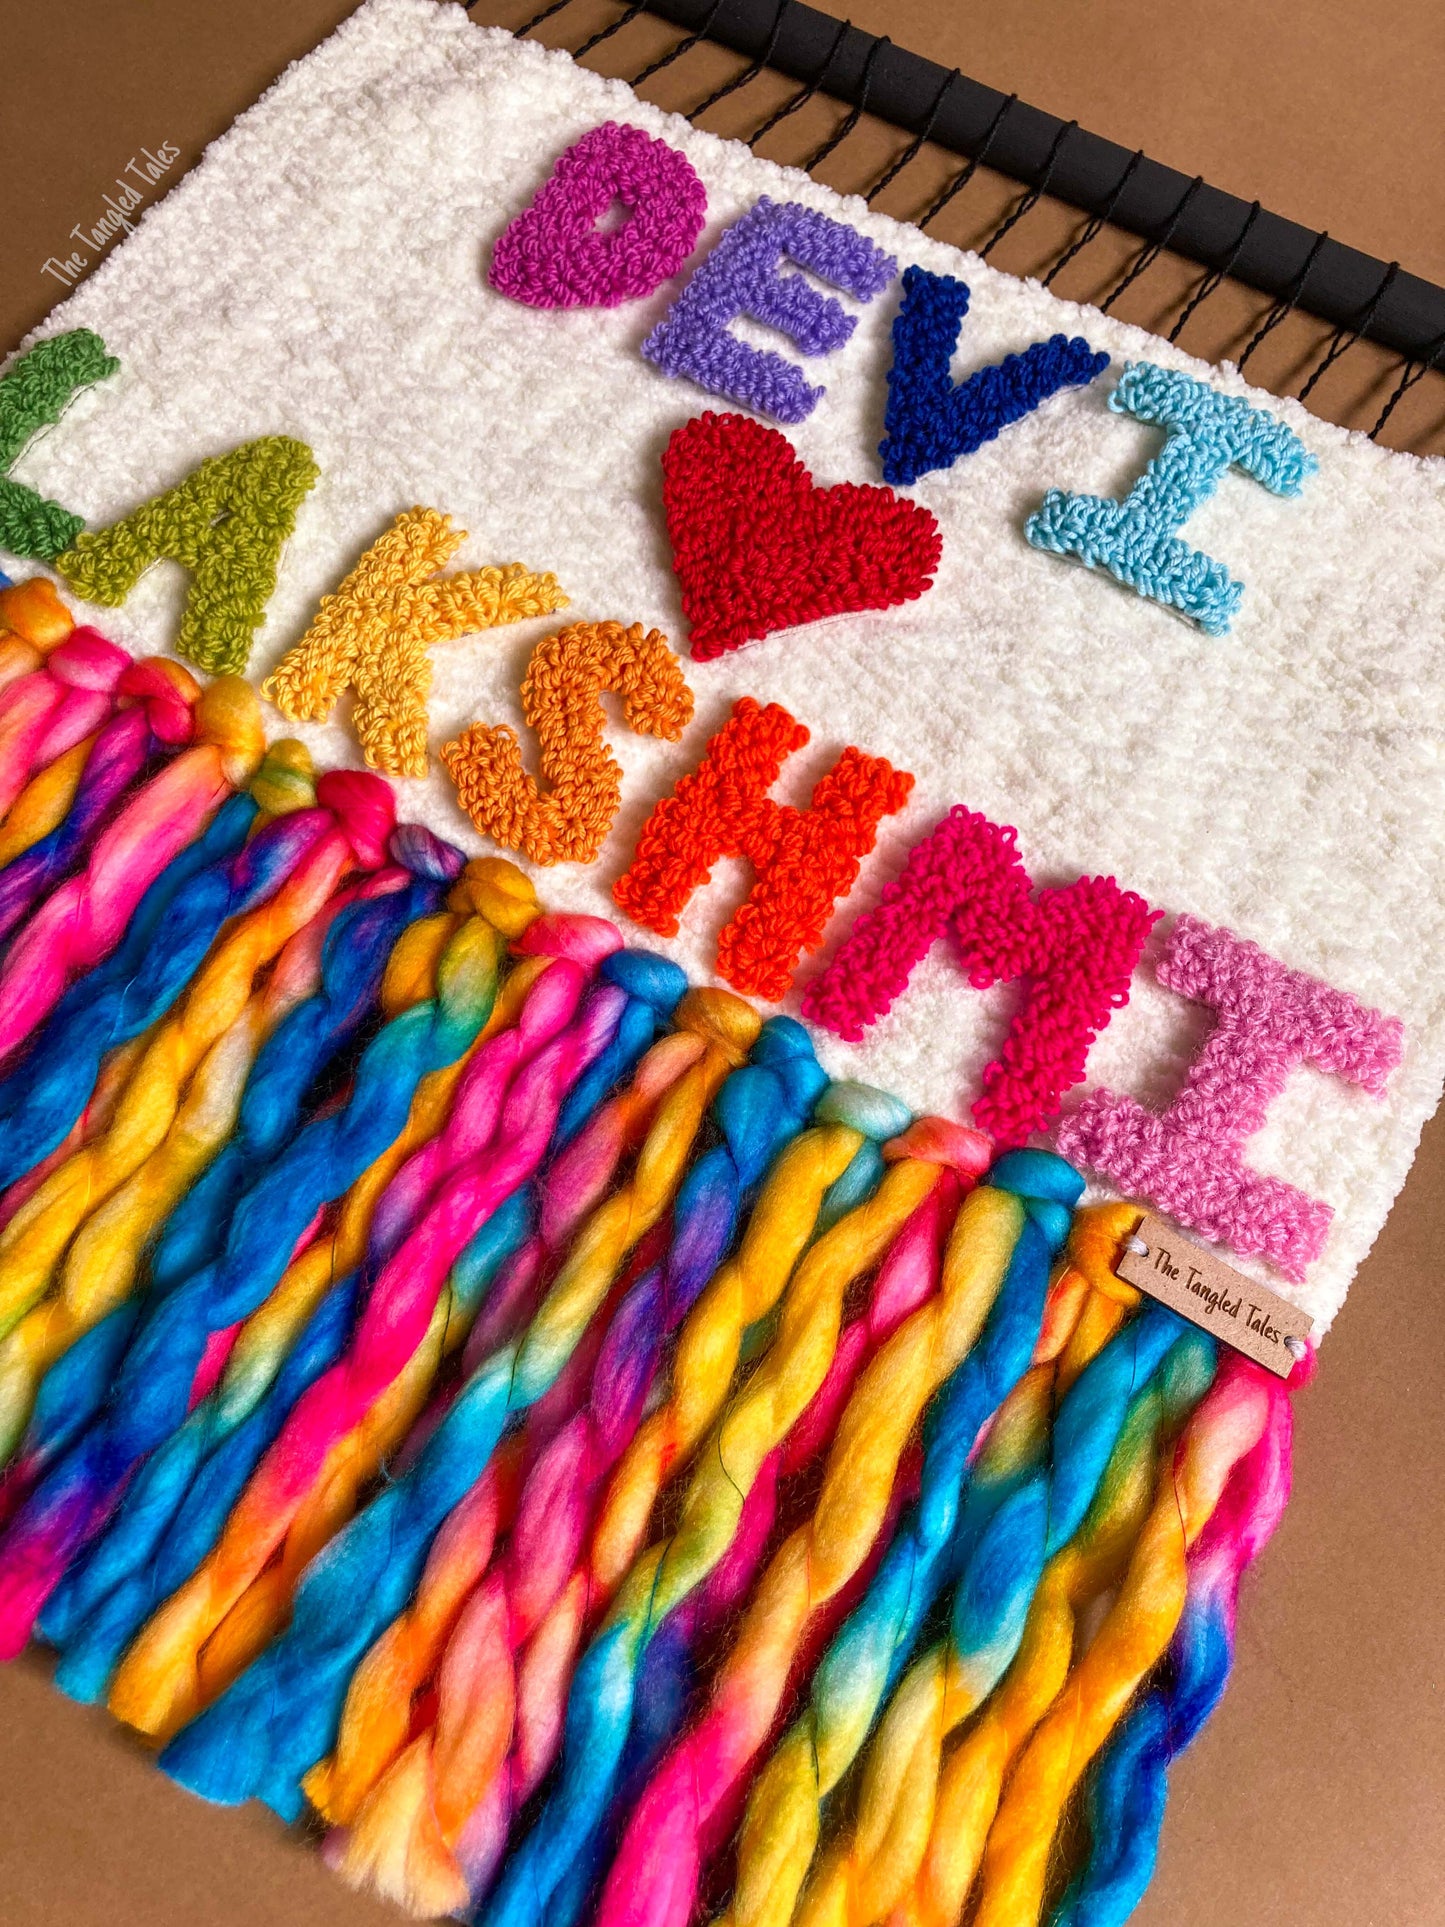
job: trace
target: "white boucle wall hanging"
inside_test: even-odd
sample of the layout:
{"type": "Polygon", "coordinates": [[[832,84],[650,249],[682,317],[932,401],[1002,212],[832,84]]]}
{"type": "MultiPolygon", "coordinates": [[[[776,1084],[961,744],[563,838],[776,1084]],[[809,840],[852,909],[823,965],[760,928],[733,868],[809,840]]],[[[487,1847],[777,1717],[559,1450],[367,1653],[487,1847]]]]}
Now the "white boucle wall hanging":
{"type": "MultiPolygon", "coordinates": [[[[135,655],[176,654],[259,685],[268,736],[301,738],[322,768],[373,766],[394,777],[399,811],[464,851],[514,857],[550,911],[613,919],[625,939],[806,1022],[825,1071],[983,1129],[998,1148],[1053,1146],[1087,1175],[1093,1201],[1129,1200],[1209,1253],[1191,1316],[1251,1329],[1255,1356],[1326,1332],[1401,1186],[1445,1074],[1445,463],[1384,451],[1098,310],[1069,303],[645,103],[624,86],[432,0],[373,0],[283,77],[38,331],[104,342],[55,421],[10,455],[8,575],[50,574],[83,620],[135,655]]],[[[444,1825],[446,1876],[357,1849],[350,1868],[421,1910],[472,1904],[492,1924],[572,1920],[599,1884],[607,1920],[680,1924],[740,1802],[708,1807],[683,1845],[663,1793],[745,1723],[724,1660],[713,1706],[623,1819],[577,1821],[568,1755],[530,1833],[517,1814],[536,1784],[518,1771],[514,1810],[444,1825]],[[690,1870],[659,1900],[646,1873],[675,1852],[690,1870]]],[[[732,1915],[786,1924],[795,1895],[808,1920],[958,1919],[971,1887],[945,1870],[865,1905],[866,1785],[820,1848],[743,1842],[732,1915]]],[[[983,1857],[981,1922],[1039,1918],[1045,1875],[1007,1853],[1007,1797],[983,1857]]],[[[174,1770],[202,1791],[300,1809],[263,1770],[242,1785],[183,1749],[174,1770]]],[[[1074,1927],[1111,1920],[1101,1874],[1050,1917],[1074,1927]]],[[[980,1641],[964,1649],[952,1690],[987,1700],[980,1641]]],[[[1205,1545],[1225,1566],[1248,1532],[1237,1519],[1205,1545]]],[[[595,1707],[588,1742],[620,1774],[595,1707]]],[[[1090,1648],[1074,1668],[1088,1729],[1090,1648]]]]}

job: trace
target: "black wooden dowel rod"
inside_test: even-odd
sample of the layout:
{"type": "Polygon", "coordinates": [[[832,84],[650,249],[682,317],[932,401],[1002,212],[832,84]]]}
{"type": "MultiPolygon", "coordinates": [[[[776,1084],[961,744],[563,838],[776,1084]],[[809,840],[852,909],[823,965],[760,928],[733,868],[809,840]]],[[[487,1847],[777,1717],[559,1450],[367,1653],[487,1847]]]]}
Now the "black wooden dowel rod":
{"type": "MultiPolygon", "coordinates": [[[[1361,324],[1389,265],[1330,238],[1320,249],[1296,305],[1339,328],[1361,324]]],[[[1261,209],[1233,263],[1230,277],[1277,299],[1291,291],[1318,237],[1311,229],[1261,209]]],[[[877,51],[868,80],[868,112],[910,133],[919,131],[947,70],[888,41],[877,51]]],[[[1445,290],[1404,271],[1398,273],[1362,331],[1368,338],[1408,357],[1429,349],[1445,331],[1445,290]]],[[[1093,215],[1105,206],[1129,163],[1129,149],[1077,128],[1056,153],[1048,182],[1049,195],[1093,215]]],[[[1250,203],[1206,184],[1192,197],[1170,240],[1170,251],[1210,267],[1233,250],[1249,217],[1250,203]]],[[[987,165],[1029,187],[1039,181],[1063,122],[1020,101],[1006,114],[991,143],[987,165]]],[[[1149,240],[1164,230],[1190,184],[1189,176],[1145,157],[1135,169],[1110,216],[1111,224],[1149,240]]],[[[769,64],[783,74],[804,82],[815,79],[837,37],[838,19],[795,0],[785,0],[786,13],[769,64]]],[[[1004,94],[961,75],[948,90],[933,124],[932,141],[964,157],[972,157],[998,113],[1004,94]]],[[[778,0],[721,0],[706,36],[752,59],[765,48],[777,18],[778,0]]],[[[823,92],[850,106],[857,104],[875,36],[850,27],[832,56],[823,92]]],[[[690,32],[704,24],[714,0],[647,0],[647,10],[690,32]]]]}

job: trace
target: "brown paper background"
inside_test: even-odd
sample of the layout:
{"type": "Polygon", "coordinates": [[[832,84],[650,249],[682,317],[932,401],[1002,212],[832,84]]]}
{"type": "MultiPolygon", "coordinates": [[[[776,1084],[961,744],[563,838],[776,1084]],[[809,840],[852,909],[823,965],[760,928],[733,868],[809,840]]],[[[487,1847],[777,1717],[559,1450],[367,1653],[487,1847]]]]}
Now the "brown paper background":
{"type": "MultiPolygon", "coordinates": [[[[1445,1193],[1445,1120],[1428,1129],[1413,1175],[1324,1350],[1317,1382],[1298,1403],[1296,1494],[1282,1529],[1246,1588],[1235,1677],[1219,1713],[1175,1774],[1158,1879],[1136,1918],[1144,1927],[1445,1927],[1445,1536],[1445,1354],[1438,1303],[1445,1193]]],[[[1445,39],[1436,0],[1101,0],[984,6],[951,0],[847,0],[853,20],[1121,142],[1444,281],[1445,39]]],[[[352,10],[348,0],[0,0],[0,124],[5,152],[0,356],[44,316],[62,292],[40,264],[70,251],[69,228],[98,218],[113,178],[140,147],[179,146],[172,182],[279,71],[352,10]]],[[[213,1811],[172,1786],[101,1711],[76,1707],[49,1688],[44,1661],[30,1657],[0,1672],[0,1923],[8,1927],[359,1927],[399,1916],[348,1891],[265,1811],[213,1811]]],[[[1359,353],[1331,373],[1328,413],[1367,425],[1395,377],[1388,359],[1359,353]]],[[[1010,203],[1008,185],[980,176],[938,231],[951,240],[976,241],[1010,203]]],[[[741,62],[702,49],[652,89],[664,105],[688,107],[741,62]]],[[[1266,304],[1228,291],[1202,313],[1185,345],[1219,353],[1266,304]]],[[[822,172],[840,188],[858,187],[897,138],[865,123],[822,172]]],[[[1020,272],[1039,264],[1071,217],[1040,206],[995,259],[1020,272]]],[[[597,52],[604,71],[631,71],[675,36],[644,16],[597,52]]],[[[796,159],[835,125],[841,110],[816,100],[763,152],[796,159]]],[[[1122,312],[1157,322],[1191,275],[1162,261],[1122,312]]],[[[1445,451],[1440,387],[1425,383],[1396,438],[1445,451]]],[[[766,79],[707,118],[717,132],[749,129],[788,87],[766,79]]],[[[584,0],[543,33],[571,45],[616,14],[600,0],[584,0]]],[[[1279,380],[1327,331],[1295,321],[1260,376],[1279,380]]],[[[1130,249],[1083,258],[1064,291],[1087,298],[1130,249]]],[[[927,166],[916,184],[901,181],[883,205],[904,216],[923,206],[927,166]]],[[[539,0],[483,0],[479,15],[515,25],[539,0]]]]}

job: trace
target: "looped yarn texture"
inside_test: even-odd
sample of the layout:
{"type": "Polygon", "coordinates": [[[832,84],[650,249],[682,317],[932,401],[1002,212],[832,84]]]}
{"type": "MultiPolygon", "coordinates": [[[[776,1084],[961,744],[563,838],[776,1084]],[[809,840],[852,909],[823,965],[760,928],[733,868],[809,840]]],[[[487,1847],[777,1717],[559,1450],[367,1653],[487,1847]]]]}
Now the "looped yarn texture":
{"type": "Polygon", "coordinates": [[[649,295],[680,268],[697,243],[706,215],[706,191],[694,168],[682,153],[635,127],[609,122],[589,131],[565,151],[530,206],[510,223],[496,243],[488,273],[489,283],[504,295],[538,308],[611,307],[649,295]],[[597,225],[617,201],[628,217],[608,232],[597,225]]]}
{"type": "Polygon", "coordinates": [[[784,628],[844,613],[889,608],[918,597],[931,587],[942,549],[937,522],[929,511],[880,487],[844,483],[818,488],[784,435],[747,417],[708,412],[673,432],[663,456],[663,501],[694,661],[706,661],[784,628]]]}
{"type": "Polygon", "coordinates": [[[1106,1090],[1091,1093],[1059,1129],[1059,1143],[1083,1164],[1106,1173],[1112,1183],[1163,1208],[1175,1221],[1240,1254],[1263,1254],[1287,1277],[1299,1281],[1322,1248],[1332,1216],[1329,1204],[1245,1164],[1241,1151],[1298,1064],[1308,1063],[1380,1097],[1402,1054],[1402,1023],[1267,955],[1258,946],[1188,915],[1178,916],[1155,970],[1165,987],[1210,1006],[1215,1016],[1175,1099],[1161,1115],[1147,1111],[1134,1099],[1106,1090]]]}
{"type": "Polygon", "coordinates": [[[517,734],[508,727],[474,724],[441,752],[462,806],[479,831],[541,863],[594,861],[620,807],[622,769],[606,747],[601,694],[611,690],[622,697],[624,719],[630,730],[677,742],[693,715],[693,696],[662,633],[613,622],[575,624],[542,641],[533,651],[521,689],[524,716],[539,742],[539,767],[550,788],[544,795],[524,769],[517,734]]]}
{"type": "Polygon", "coordinates": [[[1057,334],[955,383],[949,373],[971,294],[964,282],[912,265],[903,273],[903,298],[892,328],[893,359],[888,376],[884,439],[879,450],[885,482],[908,487],[929,472],[947,468],[977,450],[1065,387],[1090,383],[1108,366],[1109,356],[1093,351],[1085,340],[1057,334]]]}
{"type": "Polygon", "coordinates": [[[434,509],[417,507],[398,516],[333,594],[326,595],[306,633],[262,684],[262,691],[290,721],[321,720],[329,714],[348,684],[356,691],[352,719],[367,764],[394,775],[424,776],[427,772],[428,701],[434,676],[428,649],[437,642],[554,612],[568,603],[552,574],[533,574],[518,563],[443,576],[438,573],[468,536],[434,509]]]}
{"type": "Polygon", "coordinates": [[[911,851],[902,871],[886,886],[878,906],[859,917],[826,969],[808,986],[803,1013],[853,1041],[904,992],[912,969],[938,938],[950,933],[970,982],[978,990],[1023,977],[1029,994],[1011,1024],[999,1058],[985,1068],[972,1115],[1003,1145],[1019,1144],[1054,1120],[1063,1094],[1083,1078],[1089,1049],[1116,1009],[1127,1003],[1133,969],[1158,912],[1109,877],[1083,878],[1035,893],[1017,846],[1017,832],[958,805],[911,851]]]}
{"type": "Polygon", "coordinates": [[[1227,396],[1179,370],[1132,362],[1125,367],[1108,401],[1111,410],[1166,429],[1166,442],[1123,501],[1050,489],[1024,528],[1025,538],[1037,547],[1102,568],[1141,595],[1178,609],[1209,635],[1226,635],[1245,591],[1220,562],[1183,542],[1176,532],[1214,492],[1229,469],[1237,468],[1280,497],[1297,496],[1318,463],[1286,424],[1238,396],[1227,396]]]}
{"type": "Polygon", "coordinates": [[[846,896],[875,840],[881,818],[902,809],[913,787],[914,777],[849,745],[816,784],[807,809],[777,803],[767,794],[790,755],[809,742],[809,731],[780,706],[740,697],[729,720],[710,742],[701,763],[655,806],[640,835],[630,867],[614,885],[613,896],[632,918],[663,935],[677,935],[680,911],[723,856],[743,856],[756,874],[753,889],[717,937],[718,971],[740,991],[775,999],[786,996],[799,957],[818,948],[840,898],[846,896]]]}
{"type": "Polygon", "coordinates": [[[74,542],[83,527],[83,519],[6,476],[33,435],[56,422],[78,391],[117,372],[121,364],[107,352],[100,337],[88,329],[77,329],[39,342],[12,365],[0,379],[0,552],[51,561],[74,542]]]}
{"type": "Polygon", "coordinates": [[[260,626],[275,585],[280,552],[295,526],[296,513],[320,474],[309,447],[293,438],[273,436],[251,441],[229,454],[206,459],[187,478],[105,530],[77,534],[72,545],[55,558],[55,566],[75,592],[90,601],[113,607],[124,601],[141,575],[162,557],[179,562],[192,577],[175,645],[177,652],[213,675],[239,675],[246,667],[255,630],[260,626]]]}
{"type": "Polygon", "coordinates": [[[896,276],[897,261],[845,224],[798,203],[777,204],[765,195],[726,230],[643,345],[642,354],[668,375],[690,378],[706,389],[790,423],[805,419],[825,391],[810,386],[795,365],[771,350],[757,350],[731,333],[730,324],[744,314],[788,337],[807,355],[827,354],[845,344],[857,323],[834,297],[821,295],[803,275],[780,273],[782,259],[791,259],[820,279],[864,302],[874,299],[896,276]]]}

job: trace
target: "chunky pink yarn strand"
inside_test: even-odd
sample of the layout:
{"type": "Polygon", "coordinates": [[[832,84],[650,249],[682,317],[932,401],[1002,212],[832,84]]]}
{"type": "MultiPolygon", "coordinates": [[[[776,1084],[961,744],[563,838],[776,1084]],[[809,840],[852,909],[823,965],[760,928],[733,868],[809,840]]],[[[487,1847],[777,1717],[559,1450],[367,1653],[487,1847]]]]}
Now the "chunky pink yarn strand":
{"type": "Polygon", "coordinates": [[[516,1026],[488,1040],[469,1069],[469,1101],[458,1127],[482,1145],[443,1182],[424,1215],[383,1267],[371,1289],[347,1354],[303,1394],[254,1476],[242,1503],[280,1537],[317,1476],[331,1446],[355,1426],[403,1369],[423,1339],[450,1268],[480,1224],[534,1172],[548,1144],[562,1100],[598,1044],[584,1023],[570,1024],[589,981],[590,970],[563,958],[550,966],[530,989],[516,1026]]]}
{"type": "Polygon", "coordinates": [[[30,776],[81,741],[106,721],[112,709],[116,687],[133,659],[92,628],[80,627],[52,651],[44,666],[16,680],[0,694],[0,817],[8,811],[30,776]]]}
{"type": "Polygon", "coordinates": [[[2,1063],[55,1005],[70,981],[112,950],[145,890],[196,834],[231,787],[218,772],[213,781],[201,780],[188,754],[183,755],[144,787],[96,841],[87,870],[58,887],[17,935],[0,968],[0,1059],[2,1063]]]}

